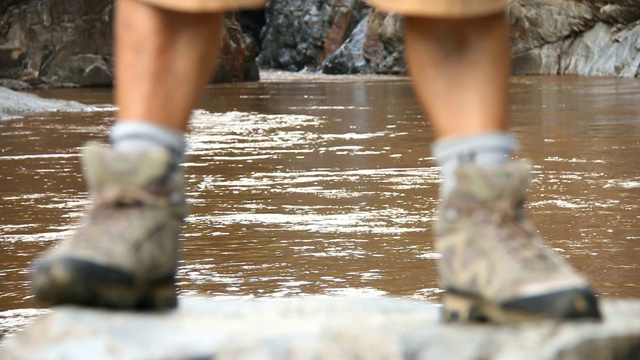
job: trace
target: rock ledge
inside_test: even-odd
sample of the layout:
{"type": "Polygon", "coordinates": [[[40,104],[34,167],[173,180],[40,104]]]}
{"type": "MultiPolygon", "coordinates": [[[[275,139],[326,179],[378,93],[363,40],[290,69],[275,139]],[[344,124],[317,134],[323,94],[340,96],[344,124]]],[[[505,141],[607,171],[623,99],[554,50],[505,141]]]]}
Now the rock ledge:
{"type": "Polygon", "coordinates": [[[301,299],[240,300],[190,298],[182,299],[179,309],[163,313],[143,313],[117,312],[70,307],[61,307],[40,318],[26,330],[8,338],[0,349],[0,359],[213,359],[505,359],[637,359],[640,349],[640,300],[603,300],[602,307],[605,318],[601,323],[588,321],[567,323],[545,322],[506,326],[484,325],[456,325],[439,323],[439,306],[429,302],[387,298],[340,298],[312,297],[301,299]]]}
{"type": "Polygon", "coordinates": [[[17,92],[0,86],[0,120],[5,120],[19,118],[28,113],[53,112],[80,112],[105,110],[98,107],[86,105],[77,102],[54,99],[46,99],[33,94],[17,92]]]}

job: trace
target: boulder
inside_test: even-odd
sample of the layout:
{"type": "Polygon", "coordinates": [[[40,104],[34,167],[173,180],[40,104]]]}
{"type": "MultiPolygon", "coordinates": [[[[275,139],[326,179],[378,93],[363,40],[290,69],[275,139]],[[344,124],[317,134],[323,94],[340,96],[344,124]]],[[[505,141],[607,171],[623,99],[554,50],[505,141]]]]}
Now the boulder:
{"type": "Polygon", "coordinates": [[[509,326],[444,324],[439,321],[439,306],[429,302],[389,298],[345,298],[312,297],[262,300],[182,298],[178,310],[158,313],[121,312],[73,307],[61,307],[39,318],[30,326],[5,340],[0,349],[0,358],[6,360],[55,359],[174,359],[333,359],[601,359],[636,359],[640,351],[640,300],[606,300],[602,302],[604,318],[601,322],[593,321],[556,322],[546,321],[509,326]]]}

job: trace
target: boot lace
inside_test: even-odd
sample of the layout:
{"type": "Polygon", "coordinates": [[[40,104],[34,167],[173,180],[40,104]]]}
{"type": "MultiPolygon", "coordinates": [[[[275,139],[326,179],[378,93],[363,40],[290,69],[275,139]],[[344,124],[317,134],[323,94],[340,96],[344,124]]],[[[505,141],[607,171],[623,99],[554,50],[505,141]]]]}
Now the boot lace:
{"type": "Polygon", "coordinates": [[[539,241],[536,241],[537,237],[535,231],[524,217],[523,213],[524,201],[516,191],[509,191],[507,196],[500,199],[495,206],[494,211],[491,217],[491,224],[497,232],[497,239],[503,249],[510,258],[521,264],[525,268],[533,270],[549,270],[555,268],[556,265],[552,258],[547,254],[539,241]]]}
{"type": "Polygon", "coordinates": [[[168,207],[170,204],[168,197],[156,195],[138,188],[130,187],[119,187],[106,190],[94,201],[94,205],[91,211],[92,215],[97,215],[106,211],[117,207],[146,205],[160,207],[168,207]]]}

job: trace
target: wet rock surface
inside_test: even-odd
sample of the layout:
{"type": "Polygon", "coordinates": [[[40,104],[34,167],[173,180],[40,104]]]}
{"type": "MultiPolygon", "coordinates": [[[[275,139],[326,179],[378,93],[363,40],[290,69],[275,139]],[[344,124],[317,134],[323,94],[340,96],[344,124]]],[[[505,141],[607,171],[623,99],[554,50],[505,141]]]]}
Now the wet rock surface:
{"type": "Polygon", "coordinates": [[[71,307],[61,307],[41,317],[27,329],[5,340],[0,352],[1,359],[84,359],[88,357],[104,359],[333,359],[439,359],[444,358],[477,359],[633,359],[640,349],[640,323],[634,320],[640,316],[640,303],[636,300],[609,300],[602,303],[605,317],[602,322],[583,321],[559,323],[549,321],[509,326],[444,324],[439,322],[439,308],[435,303],[387,298],[342,298],[313,297],[305,299],[249,300],[182,299],[178,310],[165,313],[140,313],[118,312],[71,307]]]}
{"type": "Polygon", "coordinates": [[[6,88],[0,87],[0,120],[3,120],[22,117],[26,113],[53,112],[65,112],[92,111],[99,110],[95,107],[86,105],[73,101],[69,101],[53,99],[46,99],[32,94],[17,92],[6,88]]]}

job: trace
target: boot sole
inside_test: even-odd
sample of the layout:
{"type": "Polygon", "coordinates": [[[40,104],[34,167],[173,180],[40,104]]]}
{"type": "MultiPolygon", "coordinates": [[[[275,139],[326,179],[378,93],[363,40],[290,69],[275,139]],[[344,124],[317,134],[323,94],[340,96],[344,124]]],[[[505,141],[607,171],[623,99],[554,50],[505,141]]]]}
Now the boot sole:
{"type": "Polygon", "coordinates": [[[115,309],[131,309],[140,310],[169,309],[177,306],[177,294],[174,275],[172,274],[163,279],[147,282],[136,281],[134,275],[116,269],[105,267],[92,263],[70,258],[64,258],[51,262],[43,262],[38,264],[33,275],[33,292],[38,303],[43,306],[50,306],[68,304],[115,309]]]}
{"type": "Polygon", "coordinates": [[[501,324],[516,323],[548,319],[561,320],[584,319],[601,319],[596,298],[592,290],[588,289],[573,289],[532,297],[524,298],[497,304],[480,297],[453,292],[448,292],[444,300],[442,317],[444,322],[489,322],[501,324]]]}

